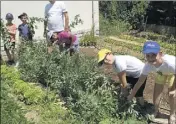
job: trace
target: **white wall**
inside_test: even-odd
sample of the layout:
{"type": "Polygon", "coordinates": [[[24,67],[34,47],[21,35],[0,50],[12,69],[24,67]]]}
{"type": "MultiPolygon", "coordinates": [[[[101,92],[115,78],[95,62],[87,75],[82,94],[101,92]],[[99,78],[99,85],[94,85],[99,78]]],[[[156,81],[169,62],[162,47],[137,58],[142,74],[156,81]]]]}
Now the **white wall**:
{"type": "MultiPolygon", "coordinates": [[[[14,22],[17,26],[22,22],[18,19],[18,15],[19,15],[24,12],[25,12],[31,17],[39,17],[43,18],[44,16],[44,8],[47,3],[50,3],[47,1],[1,1],[1,18],[4,19],[6,14],[7,13],[9,12],[13,14],[14,16],[14,22]]],[[[70,18],[70,22],[73,20],[75,15],[80,14],[80,18],[84,21],[83,25],[76,26],[75,29],[71,30],[74,32],[86,30],[90,30],[92,25],[92,1],[64,1],[66,6],[68,10],[68,13],[70,18]]],[[[96,25],[95,26],[96,30],[99,30],[99,12],[98,1],[94,1],[94,21],[96,25]]],[[[38,26],[38,29],[36,31],[35,38],[42,38],[43,34],[43,23],[40,23],[36,26],[38,26]]],[[[17,36],[18,38],[18,33],[17,36]]]]}

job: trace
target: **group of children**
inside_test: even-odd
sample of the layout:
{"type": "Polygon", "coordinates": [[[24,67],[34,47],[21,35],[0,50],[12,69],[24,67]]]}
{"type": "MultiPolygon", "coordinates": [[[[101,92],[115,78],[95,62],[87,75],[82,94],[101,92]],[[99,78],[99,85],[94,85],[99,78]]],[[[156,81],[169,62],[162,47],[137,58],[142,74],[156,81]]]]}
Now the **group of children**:
{"type": "MultiPolygon", "coordinates": [[[[157,72],[156,78],[153,96],[153,102],[155,106],[155,111],[154,116],[156,117],[158,113],[159,109],[159,105],[161,98],[161,96],[164,86],[167,85],[169,90],[169,94],[170,114],[170,118],[169,120],[170,124],[175,124],[175,120],[176,104],[175,100],[176,94],[176,57],[168,54],[163,54],[158,43],[154,41],[146,41],[143,47],[143,53],[145,56],[147,62],[145,63],[135,57],[127,55],[114,55],[110,50],[106,49],[101,49],[98,53],[98,61],[99,65],[106,64],[111,64],[115,70],[118,74],[119,79],[121,83],[122,88],[126,93],[128,84],[131,84],[132,91],[130,95],[126,94],[128,100],[132,100],[133,97],[136,97],[140,104],[144,106],[144,102],[143,93],[145,88],[147,77],[150,72],[157,72]]],[[[79,42],[78,37],[74,35],[70,32],[64,31],[61,32],[49,31],[47,35],[48,43],[48,51],[49,53],[53,51],[53,46],[58,45],[61,52],[62,51],[69,51],[71,56],[74,52],[79,52],[79,42]]],[[[10,35],[10,39],[9,42],[11,43],[10,50],[4,43],[4,47],[10,64],[14,63],[14,57],[15,39],[17,27],[12,21],[14,19],[12,14],[8,13],[6,16],[7,21],[6,26],[10,35]],[[9,49],[11,53],[10,55],[9,49]]],[[[18,18],[23,22],[18,26],[19,36],[22,40],[27,41],[27,40],[32,41],[33,35],[31,31],[27,21],[28,17],[26,13],[22,13],[18,18]]]]}
{"type": "Polygon", "coordinates": [[[132,91],[130,95],[126,94],[128,100],[132,100],[134,96],[135,97],[139,99],[139,104],[144,105],[143,93],[145,86],[148,74],[151,72],[155,72],[157,74],[154,89],[153,98],[153,102],[155,106],[155,111],[153,115],[153,117],[157,117],[157,116],[159,112],[159,105],[161,98],[162,92],[165,85],[167,86],[169,91],[169,95],[170,113],[169,124],[175,124],[176,122],[175,111],[176,113],[176,57],[172,55],[165,54],[164,55],[160,49],[160,45],[157,42],[153,41],[146,41],[143,47],[143,54],[145,55],[146,63],[144,63],[140,60],[135,57],[127,55],[113,55],[113,54],[110,50],[106,49],[101,49],[98,53],[98,61],[99,65],[106,64],[114,65],[113,66],[118,75],[123,90],[121,91],[126,91],[128,82],[131,85],[132,91]]]}
{"type": "MultiPolygon", "coordinates": [[[[35,32],[33,32],[28,22],[28,15],[25,13],[23,13],[17,17],[22,21],[22,24],[19,25],[18,28],[16,26],[16,25],[12,22],[14,18],[12,14],[11,13],[7,13],[6,16],[7,24],[6,22],[6,27],[10,37],[8,41],[4,43],[4,49],[7,55],[8,60],[7,63],[11,65],[16,63],[15,62],[14,59],[15,59],[14,54],[16,37],[16,33],[17,29],[19,32],[19,36],[20,40],[21,43],[27,41],[32,41],[35,32]]],[[[78,37],[70,32],[64,31],[61,32],[49,31],[47,35],[48,43],[48,52],[50,52],[53,50],[53,46],[56,45],[58,45],[61,51],[67,50],[66,51],[70,52],[70,56],[71,55],[74,53],[79,51],[79,44],[78,37]]]]}
{"type": "Polygon", "coordinates": [[[11,13],[7,13],[5,19],[7,20],[6,27],[8,32],[6,33],[8,33],[10,37],[8,41],[4,43],[4,49],[7,55],[8,61],[7,61],[10,65],[15,63],[14,59],[15,59],[14,55],[15,45],[16,39],[16,35],[17,29],[19,32],[19,36],[22,42],[23,41],[32,41],[33,34],[32,34],[31,30],[27,21],[28,19],[28,17],[26,13],[23,13],[17,17],[23,22],[18,26],[18,29],[17,27],[12,21],[13,21],[14,17],[11,13]]]}

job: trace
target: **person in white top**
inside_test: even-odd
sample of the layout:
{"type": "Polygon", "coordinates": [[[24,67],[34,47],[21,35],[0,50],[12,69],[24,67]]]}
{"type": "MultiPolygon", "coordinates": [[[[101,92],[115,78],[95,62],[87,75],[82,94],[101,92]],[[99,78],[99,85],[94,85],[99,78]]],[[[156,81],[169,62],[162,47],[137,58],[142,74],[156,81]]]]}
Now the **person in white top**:
{"type": "Polygon", "coordinates": [[[153,97],[153,102],[155,106],[155,110],[154,117],[155,117],[158,115],[159,111],[159,105],[161,98],[162,92],[165,85],[169,88],[169,95],[170,113],[170,117],[169,122],[170,124],[174,124],[176,123],[175,120],[176,104],[174,100],[175,100],[176,94],[176,77],[175,79],[176,73],[176,57],[171,55],[165,54],[163,54],[160,50],[160,46],[157,42],[153,41],[146,41],[143,47],[143,52],[145,55],[147,62],[144,67],[141,75],[137,83],[133,89],[131,94],[128,96],[128,100],[132,100],[138,90],[146,79],[148,74],[151,72],[156,72],[157,75],[156,78],[153,97]]]}
{"type": "MultiPolygon", "coordinates": [[[[98,64],[101,65],[104,63],[107,64],[113,65],[114,69],[118,74],[119,79],[121,83],[122,89],[122,91],[127,91],[127,84],[128,82],[131,86],[132,89],[137,82],[139,77],[140,77],[142,70],[144,66],[144,63],[140,60],[135,57],[127,55],[113,55],[111,51],[107,49],[101,49],[98,53],[98,64]]],[[[136,96],[138,102],[142,105],[144,105],[143,92],[145,88],[145,82],[142,87],[140,89],[135,96],[136,96]]],[[[128,96],[125,92],[124,95],[128,96]]]]}
{"type": "Polygon", "coordinates": [[[49,2],[45,7],[45,14],[44,29],[44,37],[46,37],[47,31],[47,27],[49,31],[54,31],[59,33],[60,32],[66,30],[64,31],[69,31],[69,18],[67,10],[65,5],[64,2],[60,1],[53,0],[49,0],[50,4],[49,2]],[[64,16],[65,18],[65,27],[64,24],[64,16]]]}

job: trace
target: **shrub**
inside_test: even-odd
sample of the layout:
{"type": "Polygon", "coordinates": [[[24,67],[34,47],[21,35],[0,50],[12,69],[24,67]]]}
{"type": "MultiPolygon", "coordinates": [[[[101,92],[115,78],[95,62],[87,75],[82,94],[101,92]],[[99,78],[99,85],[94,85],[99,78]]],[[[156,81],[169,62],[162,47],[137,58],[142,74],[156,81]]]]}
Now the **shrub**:
{"type": "Polygon", "coordinates": [[[14,98],[10,97],[8,85],[6,83],[5,79],[2,79],[1,77],[1,83],[2,81],[1,86],[1,124],[17,124],[22,123],[29,124],[24,116],[24,114],[21,107],[14,101],[14,98]]]}
{"type": "Polygon", "coordinates": [[[57,51],[57,47],[50,55],[46,51],[46,47],[43,43],[39,43],[34,46],[25,46],[22,53],[20,57],[19,65],[19,69],[21,73],[23,78],[28,81],[34,80],[38,81],[58,93],[60,97],[64,99],[66,103],[66,105],[69,109],[73,110],[72,115],[74,119],[72,120],[79,120],[75,123],[98,123],[104,120],[108,119],[112,120],[116,120],[120,118],[125,118],[133,117],[133,113],[125,114],[121,114],[124,112],[122,109],[119,115],[120,110],[118,110],[123,103],[117,101],[117,95],[119,95],[119,90],[117,91],[115,90],[116,88],[109,79],[103,74],[98,71],[95,60],[82,54],[76,54],[72,56],[66,55],[57,51]]]}

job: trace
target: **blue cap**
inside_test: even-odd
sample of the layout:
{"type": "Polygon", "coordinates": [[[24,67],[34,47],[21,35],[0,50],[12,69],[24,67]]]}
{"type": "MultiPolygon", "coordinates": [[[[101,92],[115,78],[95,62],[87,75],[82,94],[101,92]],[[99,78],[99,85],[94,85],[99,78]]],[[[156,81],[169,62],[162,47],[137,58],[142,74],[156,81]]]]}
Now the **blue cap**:
{"type": "Polygon", "coordinates": [[[155,41],[149,41],[151,40],[147,41],[144,43],[143,49],[143,53],[146,54],[151,53],[155,53],[156,54],[160,52],[160,45],[155,41]]]}
{"type": "Polygon", "coordinates": [[[14,19],[12,14],[11,13],[7,13],[6,15],[6,19],[14,19]]]}

